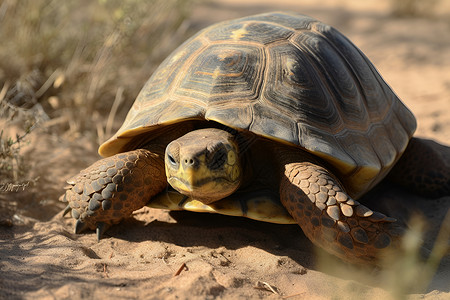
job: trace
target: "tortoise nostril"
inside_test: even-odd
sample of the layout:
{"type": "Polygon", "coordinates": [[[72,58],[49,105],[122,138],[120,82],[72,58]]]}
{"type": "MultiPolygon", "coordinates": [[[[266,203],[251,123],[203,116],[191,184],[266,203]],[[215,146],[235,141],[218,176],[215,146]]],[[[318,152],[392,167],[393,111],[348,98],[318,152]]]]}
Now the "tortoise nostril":
{"type": "Polygon", "coordinates": [[[187,166],[191,167],[195,167],[198,163],[198,161],[196,159],[192,158],[188,159],[184,159],[184,164],[187,166]]]}

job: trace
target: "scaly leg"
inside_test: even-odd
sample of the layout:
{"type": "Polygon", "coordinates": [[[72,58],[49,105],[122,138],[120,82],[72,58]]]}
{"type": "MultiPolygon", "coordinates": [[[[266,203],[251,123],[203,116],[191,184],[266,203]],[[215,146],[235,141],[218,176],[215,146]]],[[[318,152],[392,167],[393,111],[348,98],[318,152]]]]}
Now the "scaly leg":
{"type": "Polygon", "coordinates": [[[75,227],[75,233],[79,233],[86,229],[96,229],[99,240],[102,234],[111,224],[115,224],[130,216],[132,212],[142,207],[155,195],[163,190],[167,185],[164,167],[164,161],[161,156],[145,149],[139,149],[133,151],[121,153],[98,161],[67,181],[69,185],[65,194],[61,197],[61,201],[69,203],[64,213],[70,212],[77,221],[75,227]]]}
{"type": "Polygon", "coordinates": [[[377,259],[380,255],[380,251],[396,243],[399,232],[394,219],[373,211],[362,205],[348,196],[339,182],[328,170],[315,164],[307,162],[291,163],[285,165],[285,172],[280,185],[280,197],[281,201],[288,211],[300,226],[306,235],[313,243],[327,251],[347,261],[361,263],[369,263],[376,264],[377,259]]]}

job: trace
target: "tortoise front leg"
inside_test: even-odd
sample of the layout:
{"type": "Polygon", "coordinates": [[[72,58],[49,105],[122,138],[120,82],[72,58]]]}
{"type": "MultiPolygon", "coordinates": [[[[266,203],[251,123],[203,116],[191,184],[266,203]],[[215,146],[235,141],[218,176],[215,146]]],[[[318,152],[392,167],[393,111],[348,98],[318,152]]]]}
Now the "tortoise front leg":
{"type": "Polygon", "coordinates": [[[152,197],[166,188],[167,184],[164,168],[164,161],[162,156],[145,149],[140,149],[132,151],[121,153],[98,161],[67,181],[69,185],[65,194],[61,197],[61,201],[69,203],[64,214],[70,212],[77,221],[75,227],[75,233],[79,233],[86,229],[96,229],[99,240],[102,234],[110,225],[119,223],[123,219],[129,217],[132,212],[144,206],[152,197]]]}
{"type": "Polygon", "coordinates": [[[394,219],[369,209],[349,197],[337,179],[323,167],[307,162],[301,163],[290,163],[285,166],[285,172],[280,184],[280,200],[302,229],[307,237],[316,245],[333,254],[347,261],[354,262],[375,264],[381,250],[393,244],[397,239],[397,230],[394,219]]]}

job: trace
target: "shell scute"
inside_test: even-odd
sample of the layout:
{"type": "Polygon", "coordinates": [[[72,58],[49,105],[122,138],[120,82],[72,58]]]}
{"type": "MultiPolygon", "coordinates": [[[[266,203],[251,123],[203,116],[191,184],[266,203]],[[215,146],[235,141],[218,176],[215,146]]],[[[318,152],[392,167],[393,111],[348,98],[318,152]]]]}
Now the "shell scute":
{"type": "Polygon", "coordinates": [[[246,20],[239,23],[230,23],[228,26],[226,25],[218,27],[217,30],[205,33],[205,35],[211,42],[224,41],[228,42],[235,41],[249,42],[252,43],[267,44],[282,40],[286,40],[294,31],[285,27],[267,23],[267,21],[250,20],[246,20]]]}
{"type": "Polygon", "coordinates": [[[239,100],[247,101],[258,97],[260,87],[262,80],[261,74],[263,66],[265,65],[265,56],[261,47],[249,45],[212,45],[207,48],[194,59],[189,70],[182,79],[174,94],[179,97],[183,97],[202,102],[204,106],[209,106],[213,107],[224,102],[234,101],[237,105],[241,105],[239,100]]]}
{"type": "Polygon", "coordinates": [[[330,127],[333,123],[337,123],[340,119],[338,112],[331,106],[331,102],[327,99],[331,97],[326,89],[321,88],[322,84],[322,78],[307,59],[302,51],[293,45],[287,43],[268,47],[270,58],[267,68],[271,72],[268,72],[262,99],[266,105],[274,110],[280,110],[293,122],[297,123],[314,124],[320,124],[320,127],[330,127]]]}
{"type": "Polygon", "coordinates": [[[264,14],[252,16],[247,17],[242,19],[242,21],[257,21],[268,22],[296,30],[310,29],[312,25],[317,22],[317,20],[308,16],[297,14],[291,14],[283,12],[276,12],[274,13],[264,14]]]}

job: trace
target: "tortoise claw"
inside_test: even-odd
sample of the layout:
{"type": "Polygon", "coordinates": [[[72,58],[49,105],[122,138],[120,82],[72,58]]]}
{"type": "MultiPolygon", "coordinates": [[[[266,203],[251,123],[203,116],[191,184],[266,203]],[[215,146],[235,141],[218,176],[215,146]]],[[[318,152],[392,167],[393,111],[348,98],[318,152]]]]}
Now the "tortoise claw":
{"type": "Polygon", "coordinates": [[[74,229],[75,234],[78,234],[82,232],[88,228],[88,227],[87,223],[82,222],[81,220],[77,220],[75,226],[75,231],[74,229]]]}
{"type": "Polygon", "coordinates": [[[99,242],[104,233],[110,226],[109,224],[102,222],[101,222],[97,223],[96,233],[97,235],[97,239],[99,242]]]}
{"type": "Polygon", "coordinates": [[[68,206],[64,209],[63,213],[63,217],[67,215],[67,214],[71,212],[72,208],[71,209],[70,205],[66,205],[68,206]]]}

